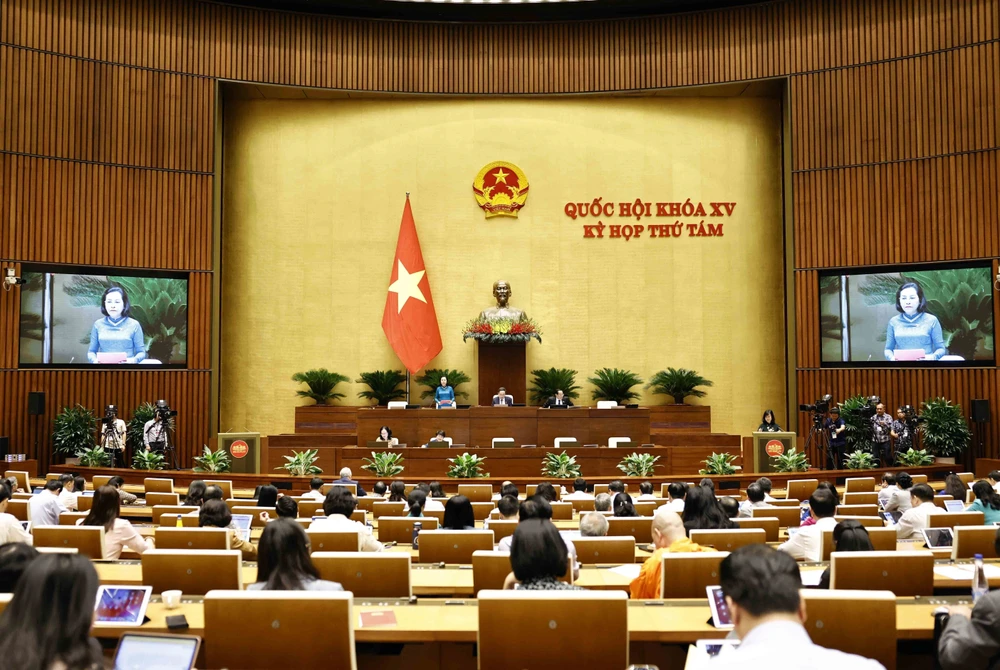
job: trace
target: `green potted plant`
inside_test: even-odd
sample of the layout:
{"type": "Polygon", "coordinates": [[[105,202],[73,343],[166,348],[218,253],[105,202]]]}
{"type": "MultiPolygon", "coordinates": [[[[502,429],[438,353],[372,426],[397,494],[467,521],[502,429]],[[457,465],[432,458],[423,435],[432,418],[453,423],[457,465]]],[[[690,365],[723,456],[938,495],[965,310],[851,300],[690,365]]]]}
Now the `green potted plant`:
{"type": "Polygon", "coordinates": [[[196,466],[192,469],[196,472],[221,473],[231,472],[232,463],[231,458],[224,448],[220,448],[213,452],[209,449],[207,445],[203,445],[203,451],[202,455],[192,458],[196,466]]]}
{"type": "Polygon", "coordinates": [[[663,467],[655,465],[660,458],[660,456],[654,456],[650,453],[645,453],[633,452],[625,457],[617,464],[617,468],[629,477],[648,477],[653,476],[655,467],[663,467]]]}
{"type": "Polygon", "coordinates": [[[90,448],[84,449],[76,453],[80,466],[87,467],[108,467],[111,463],[111,457],[101,446],[95,446],[90,448]]]}
{"type": "Polygon", "coordinates": [[[932,465],[935,458],[924,449],[916,450],[911,448],[904,452],[897,452],[895,460],[897,465],[907,467],[932,465]]]}
{"type": "Polygon", "coordinates": [[[877,462],[872,454],[859,450],[848,453],[845,463],[846,469],[853,470],[862,470],[875,469],[877,466],[877,462]]]}
{"type": "Polygon", "coordinates": [[[362,372],[356,382],[368,386],[369,390],[358,393],[359,398],[371,400],[377,405],[386,405],[391,401],[405,399],[405,391],[398,387],[406,381],[405,375],[400,370],[385,370],[385,371],[362,372]]]}
{"type": "Polygon", "coordinates": [[[592,397],[594,401],[609,400],[622,404],[640,397],[638,393],[633,391],[633,387],[642,384],[642,379],[631,371],[618,369],[603,368],[595,371],[594,376],[586,380],[593,385],[592,397]]]}
{"type": "Polygon", "coordinates": [[[447,476],[453,478],[479,478],[488,477],[489,473],[482,472],[486,458],[466,452],[456,457],[447,459],[452,464],[447,472],[447,476]]]}
{"type": "Polygon", "coordinates": [[[289,475],[302,477],[316,475],[322,473],[322,469],[314,464],[318,457],[318,449],[313,449],[300,452],[293,451],[291,456],[282,456],[287,462],[273,469],[285,469],[289,475]]]}
{"type": "Polygon", "coordinates": [[[707,459],[703,461],[705,468],[699,470],[699,474],[706,475],[730,475],[735,473],[736,469],[733,464],[736,459],[735,455],[727,453],[717,453],[713,452],[707,459]]]}
{"type": "Polygon", "coordinates": [[[375,476],[381,478],[389,478],[398,475],[404,471],[404,467],[402,463],[404,459],[401,453],[390,451],[372,451],[372,458],[363,458],[365,464],[360,467],[365,470],[369,471],[375,476]]]}
{"type": "Polygon", "coordinates": [[[132,468],[136,470],[152,471],[159,470],[163,470],[167,467],[164,455],[160,452],[146,451],[142,449],[134,453],[132,461],[132,468]]]}
{"type": "Polygon", "coordinates": [[[567,455],[564,450],[561,454],[557,454],[550,452],[545,454],[543,459],[541,471],[542,475],[550,478],[571,479],[576,478],[581,476],[581,467],[576,461],[576,457],[567,455]]]}
{"type": "Polygon", "coordinates": [[[963,453],[971,441],[972,435],[960,407],[942,397],[924,401],[920,415],[923,420],[918,429],[922,437],[922,445],[935,457],[935,461],[941,463],[955,463],[955,458],[963,453]]]}
{"type": "Polygon", "coordinates": [[[434,399],[436,390],[440,383],[441,377],[446,377],[448,384],[455,390],[456,405],[459,398],[467,398],[469,394],[465,391],[460,391],[458,387],[463,384],[470,382],[471,378],[462,371],[449,369],[427,369],[419,376],[415,378],[416,383],[429,388],[421,393],[421,399],[434,399]]]}
{"type": "Polygon", "coordinates": [[[343,382],[349,382],[351,378],[335,372],[331,372],[324,368],[320,368],[296,373],[292,377],[293,381],[306,384],[308,390],[299,390],[295,393],[301,397],[313,399],[317,405],[327,405],[334,400],[343,399],[345,395],[334,390],[337,385],[343,382]]]}
{"type": "Polygon", "coordinates": [[[71,407],[63,407],[54,419],[52,436],[53,452],[75,458],[78,452],[87,450],[95,446],[95,437],[97,429],[97,419],[93,411],[78,404],[71,407]]]}
{"type": "Polygon", "coordinates": [[[713,382],[703,377],[695,371],[682,368],[677,369],[671,367],[655,373],[645,388],[651,390],[654,394],[671,396],[676,404],[683,404],[686,397],[691,396],[699,398],[704,397],[706,393],[696,387],[702,386],[707,387],[713,386],[713,382]]]}
{"type": "Polygon", "coordinates": [[[840,416],[845,425],[846,454],[856,451],[875,452],[875,447],[873,435],[871,428],[871,421],[860,414],[860,407],[866,403],[866,397],[858,395],[847,399],[839,405],[841,412],[840,416]]]}
{"type": "Polygon", "coordinates": [[[796,472],[805,472],[811,467],[804,452],[800,452],[793,448],[778,456],[773,458],[773,464],[774,471],[779,473],[796,472]]]}
{"type": "Polygon", "coordinates": [[[553,367],[548,369],[538,369],[530,371],[533,376],[529,390],[532,404],[543,405],[549,398],[554,396],[557,390],[562,390],[565,397],[575,401],[579,396],[579,387],[575,381],[577,371],[563,368],[559,369],[553,367]]]}

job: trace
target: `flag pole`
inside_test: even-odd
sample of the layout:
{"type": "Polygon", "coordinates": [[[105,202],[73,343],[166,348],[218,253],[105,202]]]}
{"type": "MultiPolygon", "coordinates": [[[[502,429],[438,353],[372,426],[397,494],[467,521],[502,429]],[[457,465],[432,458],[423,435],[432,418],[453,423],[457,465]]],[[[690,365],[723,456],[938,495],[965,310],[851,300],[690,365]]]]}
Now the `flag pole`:
{"type": "MultiPolygon", "coordinates": [[[[406,374],[406,383],[405,387],[406,391],[406,397],[407,405],[411,404],[410,403],[410,372],[407,367],[406,374]]],[[[406,197],[407,201],[409,200],[410,192],[406,192],[406,197]]]]}

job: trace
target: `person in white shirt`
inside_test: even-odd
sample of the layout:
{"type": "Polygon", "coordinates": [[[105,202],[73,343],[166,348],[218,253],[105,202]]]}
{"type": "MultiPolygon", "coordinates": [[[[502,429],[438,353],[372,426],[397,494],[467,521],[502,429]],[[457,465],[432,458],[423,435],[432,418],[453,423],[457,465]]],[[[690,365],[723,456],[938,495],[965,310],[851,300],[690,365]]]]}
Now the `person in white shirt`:
{"type": "Polygon", "coordinates": [[[757,508],[763,508],[772,506],[764,500],[764,492],[758,483],[752,483],[747,488],[747,500],[742,502],[739,507],[739,518],[748,518],[752,516],[752,509],[757,508]]]}
{"type": "Polygon", "coordinates": [[[687,486],[678,482],[673,482],[668,485],[667,490],[669,501],[660,507],[659,510],[665,508],[680,515],[683,514],[685,503],[684,497],[687,491],[687,486]]]}
{"type": "Polygon", "coordinates": [[[333,487],[324,500],[323,508],[326,518],[318,519],[311,524],[309,530],[318,532],[341,531],[355,531],[361,534],[362,551],[371,552],[379,552],[383,550],[383,545],[372,537],[365,525],[350,518],[357,506],[357,501],[351,492],[344,487],[333,487]]]}
{"type": "Polygon", "coordinates": [[[5,486],[0,485],[0,545],[17,542],[24,543],[30,545],[33,543],[33,538],[28,532],[23,529],[21,521],[6,512],[12,492],[5,486]]]}
{"type": "Polygon", "coordinates": [[[126,423],[117,416],[117,409],[115,405],[108,405],[106,409],[106,415],[101,425],[99,444],[112,458],[111,463],[112,467],[125,467],[124,454],[127,431],[126,423]]]}
{"type": "Polygon", "coordinates": [[[655,500],[657,499],[653,492],[654,488],[651,482],[646,481],[639,484],[640,495],[635,500],[655,500]]]}
{"type": "Polygon", "coordinates": [[[310,480],[310,491],[302,495],[303,498],[318,500],[322,502],[326,496],[320,491],[324,483],[322,479],[323,478],[315,477],[310,480]]]}
{"type": "Polygon", "coordinates": [[[587,492],[587,488],[588,484],[584,478],[575,478],[573,485],[573,492],[562,496],[562,500],[580,500],[591,499],[593,498],[593,494],[587,492]]]}
{"type": "Polygon", "coordinates": [[[911,508],[904,512],[895,526],[897,533],[897,539],[901,540],[914,539],[922,539],[921,531],[930,527],[929,516],[940,511],[933,502],[934,498],[934,491],[928,484],[918,484],[909,490],[912,502],[911,508]]]}
{"type": "Polygon", "coordinates": [[[888,472],[883,474],[880,489],[878,493],[878,500],[884,507],[889,501],[894,493],[899,490],[896,484],[896,477],[894,473],[888,472]]]}
{"type": "Polygon", "coordinates": [[[518,494],[515,487],[509,480],[502,481],[500,492],[492,494],[492,500],[498,501],[505,495],[511,495],[508,493],[504,493],[504,489],[505,489],[509,486],[514,486],[515,492],[513,497],[518,498],[518,494]]]}
{"type": "Polygon", "coordinates": [[[41,493],[33,496],[28,503],[29,518],[33,526],[54,525],[59,525],[59,515],[69,511],[59,500],[59,495],[62,491],[62,484],[57,480],[49,480],[41,493]]]}
{"type": "Polygon", "coordinates": [[[897,489],[890,494],[888,502],[883,507],[884,511],[904,513],[912,507],[911,488],[913,485],[912,477],[906,472],[901,472],[896,475],[896,479],[897,489]]]}
{"type": "Polygon", "coordinates": [[[157,412],[154,418],[145,423],[143,429],[143,441],[145,450],[150,451],[151,447],[155,447],[158,451],[163,449],[167,439],[169,427],[162,419],[160,412],[157,412]]]}
{"type": "Polygon", "coordinates": [[[443,503],[431,497],[431,490],[428,484],[421,482],[415,488],[422,491],[426,494],[426,501],[423,510],[424,512],[433,511],[444,511],[445,507],[443,503]]]}
{"type": "Polygon", "coordinates": [[[74,476],[69,474],[64,474],[59,477],[60,483],[64,486],[58,497],[61,504],[69,511],[77,511],[77,498],[78,494],[75,493],[74,482],[74,476]]]}
{"type": "Polygon", "coordinates": [[[994,470],[989,473],[988,478],[989,483],[994,487],[994,489],[1000,492],[1000,470],[994,470]]]}
{"type": "MultiPolygon", "coordinates": [[[[500,517],[499,520],[508,521],[518,521],[520,502],[515,496],[506,495],[498,503],[497,508],[500,517]]],[[[490,523],[490,519],[486,518],[483,525],[484,530],[489,529],[490,523]]]]}
{"type": "Polygon", "coordinates": [[[816,561],[821,560],[821,542],[823,530],[831,530],[837,525],[834,516],[837,505],[837,500],[833,493],[826,489],[816,489],[809,499],[810,514],[816,521],[812,525],[800,527],[798,531],[791,535],[788,540],[777,548],[797,560],[816,561]]]}
{"type": "Polygon", "coordinates": [[[760,477],[756,483],[760,485],[764,492],[765,496],[764,498],[765,502],[772,502],[776,499],[770,495],[772,488],[772,483],[770,479],[766,477],[760,477]]]}
{"type": "Polygon", "coordinates": [[[809,614],[800,596],[801,582],[798,566],[789,555],[760,543],[742,547],[725,558],[720,565],[720,583],[736,634],[742,642],[737,649],[728,650],[710,659],[702,652],[695,667],[713,669],[738,669],[771,667],[777,664],[784,670],[884,670],[884,666],[874,660],[815,645],[803,625],[809,614]]]}

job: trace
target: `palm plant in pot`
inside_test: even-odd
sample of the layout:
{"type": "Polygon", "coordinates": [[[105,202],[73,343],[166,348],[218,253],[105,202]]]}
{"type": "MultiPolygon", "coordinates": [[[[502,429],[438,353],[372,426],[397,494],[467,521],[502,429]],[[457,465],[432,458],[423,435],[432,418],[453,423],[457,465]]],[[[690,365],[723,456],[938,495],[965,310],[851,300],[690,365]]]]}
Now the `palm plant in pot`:
{"type": "Polygon", "coordinates": [[[586,380],[595,387],[592,393],[593,400],[611,400],[620,404],[640,398],[638,393],[632,390],[633,387],[642,384],[643,380],[637,375],[630,371],[614,368],[603,368],[595,371],[594,375],[586,380]]]}
{"type": "Polygon", "coordinates": [[[398,387],[406,381],[406,377],[400,370],[379,370],[381,371],[364,372],[360,374],[360,378],[355,381],[368,386],[369,390],[357,393],[360,398],[371,400],[377,405],[386,405],[391,401],[405,399],[406,392],[398,387]]]}
{"type": "Polygon", "coordinates": [[[672,396],[675,404],[684,404],[686,397],[691,396],[701,398],[705,396],[706,392],[699,389],[699,386],[708,387],[712,386],[713,382],[703,377],[695,371],[682,368],[677,369],[671,367],[654,374],[645,388],[655,394],[672,396]]]}
{"type": "Polygon", "coordinates": [[[660,458],[660,456],[654,456],[650,453],[643,453],[633,452],[625,457],[617,464],[617,468],[629,477],[648,477],[653,476],[656,463],[660,458]]]}
{"type": "Polygon", "coordinates": [[[923,420],[918,429],[922,437],[922,444],[935,458],[938,463],[955,463],[955,458],[963,453],[971,441],[972,435],[960,407],[943,398],[939,397],[924,402],[920,416],[923,420]]]}
{"type": "Polygon", "coordinates": [[[558,369],[553,367],[548,369],[538,369],[530,371],[533,376],[529,390],[532,404],[540,405],[555,395],[557,390],[562,390],[565,397],[574,400],[578,398],[580,389],[575,380],[577,371],[570,369],[558,369]]]}
{"type": "Polygon", "coordinates": [[[581,476],[581,467],[576,461],[576,457],[567,455],[564,450],[561,454],[549,453],[545,454],[542,464],[541,472],[545,477],[566,479],[567,478],[576,478],[581,476]]]}
{"type": "Polygon", "coordinates": [[[335,392],[335,388],[338,384],[351,381],[349,377],[335,372],[331,372],[322,368],[295,373],[292,377],[293,381],[306,384],[308,388],[304,390],[299,390],[295,393],[301,397],[313,399],[317,405],[328,405],[331,401],[345,398],[344,394],[335,392]]]}
{"type": "Polygon", "coordinates": [[[54,453],[75,457],[78,453],[89,449],[95,446],[95,436],[97,428],[97,420],[93,411],[78,404],[72,407],[63,407],[53,421],[52,445],[54,453]]]}

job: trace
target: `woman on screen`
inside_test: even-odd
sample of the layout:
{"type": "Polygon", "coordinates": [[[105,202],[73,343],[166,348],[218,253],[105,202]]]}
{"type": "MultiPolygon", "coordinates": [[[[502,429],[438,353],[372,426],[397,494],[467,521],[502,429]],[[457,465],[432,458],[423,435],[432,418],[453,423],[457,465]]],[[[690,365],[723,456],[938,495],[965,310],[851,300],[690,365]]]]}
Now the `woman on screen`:
{"type": "Polygon", "coordinates": [[[104,316],[93,324],[87,359],[92,363],[117,363],[138,364],[146,358],[146,350],[142,328],[138,321],[130,317],[131,304],[124,289],[118,286],[112,286],[104,291],[101,301],[101,310],[104,316]]]}
{"type": "Polygon", "coordinates": [[[756,432],[780,432],[781,428],[776,422],[773,411],[767,408],[762,417],[762,422],[756,432]]]}
{"type": "Polygon", "coordinates": [[[937,360],[946,354],[941,325],[938,319],[927,311],[926,300],[922,289],[917,282],[906,282],[896,292],[896,310],[901,313],[890,319],[887,327],[886,342],[884,353],[886,360],[937,360]],[[924,356],[918,355],[921,349],[924,356]]]}

